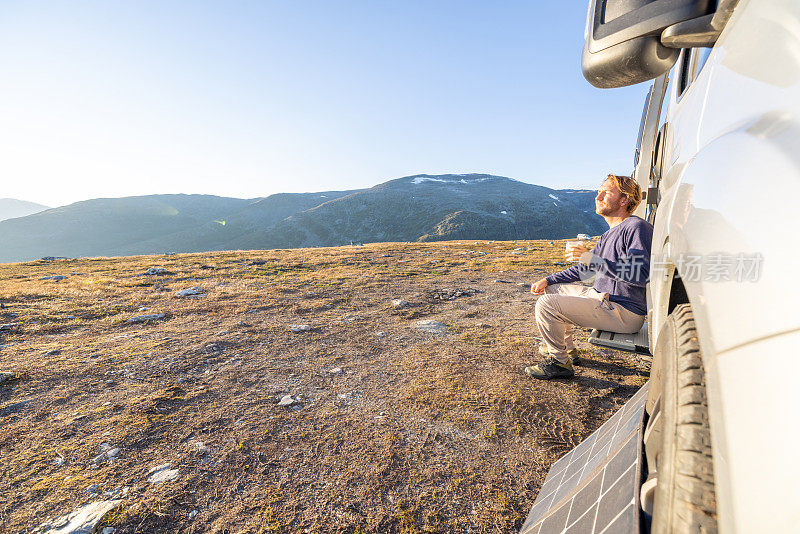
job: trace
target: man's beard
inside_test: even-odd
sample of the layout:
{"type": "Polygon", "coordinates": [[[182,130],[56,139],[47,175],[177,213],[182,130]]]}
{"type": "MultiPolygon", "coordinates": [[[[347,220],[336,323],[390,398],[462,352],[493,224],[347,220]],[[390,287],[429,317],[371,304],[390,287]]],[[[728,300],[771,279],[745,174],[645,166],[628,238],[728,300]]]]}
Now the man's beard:
{"type": "Polygon", "coordinates": [[[610,206],[606,205],[600,205],[596,206],[596,213],[601,216],[608,215],[616,212],[617,210],[614,208],[610,206]]]}

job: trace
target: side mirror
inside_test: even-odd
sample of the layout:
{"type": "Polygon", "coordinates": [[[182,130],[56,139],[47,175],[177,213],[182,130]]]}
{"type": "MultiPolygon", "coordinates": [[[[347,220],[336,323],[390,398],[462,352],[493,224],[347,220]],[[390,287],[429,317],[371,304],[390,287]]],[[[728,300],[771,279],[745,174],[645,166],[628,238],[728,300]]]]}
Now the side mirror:
{"type": "Polygon", "coordinates": [[[655,78],[668,71],[677,61],[679,50],[662,45],[661,34],[668,27],[712,14],[716,6],[716,0],[590,0],[586,26],[585,41],[582,57],[583,76],[593,85],[602,88],[624,87],[655,78]]]}

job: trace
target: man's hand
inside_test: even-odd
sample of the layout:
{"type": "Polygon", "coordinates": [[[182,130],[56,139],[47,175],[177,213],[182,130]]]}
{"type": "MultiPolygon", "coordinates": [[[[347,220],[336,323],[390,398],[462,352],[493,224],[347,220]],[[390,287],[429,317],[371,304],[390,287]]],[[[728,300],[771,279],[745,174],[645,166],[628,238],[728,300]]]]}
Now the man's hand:
{"type": "Polygon", "coordinates": [[[566,249],[565,254],[565,260],[571,262],[575,262],[580,260],[581,255],[585,252],[589,252],[589,250],[582,246],[574,246],[574,247],[566,249]]]}
{"type": "Polygon", "coordinates": [[[531,285],[531,293],[536,294],[543,294],[545,289],[548,285],[546,279],[541,279],[531,285]]]}

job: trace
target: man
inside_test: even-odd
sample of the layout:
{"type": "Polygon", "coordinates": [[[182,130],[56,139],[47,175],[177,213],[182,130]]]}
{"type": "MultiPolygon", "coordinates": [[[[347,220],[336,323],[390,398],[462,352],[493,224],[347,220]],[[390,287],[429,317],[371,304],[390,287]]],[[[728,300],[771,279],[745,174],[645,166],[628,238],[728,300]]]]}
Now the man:
{"type": "Polygon", "coordinates": [[[653,227],[641,218],[631,215],[641,201],[641,189],[632,178],[609,174],[599,190],[595,200],[597,213],[603,217],[609,226],[592,251],[578,245],[564,254],[568,261],[578,261],[576,265],[538,281],[531,286],[531,293],[544,295],[536,302],[535,319],[544,342],[539,348],[539,353],[548,357],[535,366],[525,368],[525,373],[537,379],[570,378],[574,376],[573,360],[577,360],[577,352],[573,344],[572,325],[622,333],[635,333],[641,329],[646,315],[645,287],[648,280],[653,227]],[[573,283],[593,276],[597,275],[592,288],[573,283]]]}

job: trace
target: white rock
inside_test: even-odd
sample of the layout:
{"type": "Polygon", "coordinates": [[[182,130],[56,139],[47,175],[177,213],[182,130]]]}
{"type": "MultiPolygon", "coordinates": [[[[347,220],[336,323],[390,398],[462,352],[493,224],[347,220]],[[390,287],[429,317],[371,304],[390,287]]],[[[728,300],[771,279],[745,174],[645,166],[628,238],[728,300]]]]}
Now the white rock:
{"type": "Polygon", "coordinates": [[[189,514],[188,516],[191,521],[199,512],[198,511],[198,510],[192,510],[189,514]]]}
{"type": "Polygon", "coordinates": [[[280,400],[278,403],[278,406],[289,406],[293,405],[296,401],[291,395],[284,395],[280,400]]]}
{"type": "Polygon", "coordinates": [[[177,479],[179,474],[179,469],[171,469],[171,463],[167,463],[158,466],[152,469],[148,472],[147,480],[151,483],[156,484],[173,481],[177,479]]]}
{"type": "Polygon", "coordinates": [[[113,448],[106,452],[106,455],[110,458],[116,457],[119,454],[120,450],[119,448],[113,448]]]}
{"type": "Polygon", "coordinates": [[[340,374],[342,371],[343,370],[339,367],[335,367],[337,368],[332,368],[329,372],[332,374],[340,374]]]}
{"type": "Polygon", "coordinates": [[[195,441],[194,443],[198,455],[203,456],[207,455],[210,451],[208,447],[201,441],[195,441]]]}
{"type": "Polygon", "coordinates": [[[382,331],[379,331],[375,333],[376,337],[384,337],[386,336],[386,332],[382,331]]]}
{"type": "MultiPolygon", "coordinates": [[[[118,506],[121,500],[104,500],[102,501],[92,502],[77,508],[69,514],[43,524],[36,530],[45,534],[80,534],[96,532],[97,526],[107,514],[118,506]]],[[[102,532],[106,534],[105,528],[102,532]]]]}
{"type": "Polygon", "coordinates": [[[104,527],[102,531],[102,534],[112,534],[115,532],[115,528],[113,527],[104,527]]]}
{"type": "Polygon", "coordinates": [[[156,314],[150,314],[137,316],[127,319],[127,323],[143,322],[162,319],[166,317],[166,314],[162,313],[156,314]]]}
{"type": "Polygon", "coordinates": [[[296,333],[309,331],[311,330],[311,326],[307,324],[296,324],[294,325],[288,325],[288,329],[292,332],[296,333]]]}
{"type": "Polygon", "coordinates": [[[394,299],[393,298],[392,303],[393,308],[398,309],[402,309],[407,307],[411,305],[406,301],[402,299],[394,299]]]}
{"type": "Polygon", "coordinates": [[[204,293],[198,285],[194,287],[177,291],[173,294],[177,297],[185,297],[189,296],[200,295],[204,293]]]}
{"type": "Polygon", "coordinates": [[[150,275],[164,275],[168,273],[166,269],[158,267],[152,267],[154,268],[150,268],[143,274],[150,275]]]}
{"type": "Polygon", "coordinates": [[[434,334],[443,334],[447,332],[447,326],[440,322],[432,320],[421,320],[414,323],[414,327],[422,331],[434,334]]]}

